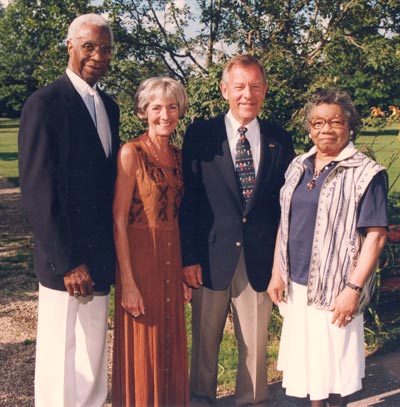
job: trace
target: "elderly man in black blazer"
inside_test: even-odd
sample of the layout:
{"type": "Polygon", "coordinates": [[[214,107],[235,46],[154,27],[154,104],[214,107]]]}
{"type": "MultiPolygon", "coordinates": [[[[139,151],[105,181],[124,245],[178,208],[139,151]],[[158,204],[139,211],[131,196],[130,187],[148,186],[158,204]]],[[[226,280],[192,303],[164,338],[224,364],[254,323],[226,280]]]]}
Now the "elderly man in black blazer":
{"type": "Polygon", "coordinates": [[[185,283],[194,288],[192,304],[192,350],[190,380],[191,398],[213,403],[216,396],[218,361],[218,353],[228,312],[231,307],[239,354],[235,399],[237,405],[263,405],[268,397],[266,350],[267,340],[267,329],[272,307],[271,301],[266,291],[271,275],[275,239],[280,215],[279,204],[279,192],[284,180],[284,173],[294,154],[291,137],[279,127],[257,118],[263,103],[267,89],[266,73],[261,63],[254,57],[247,55],[239,55],[227,62],[220,86],[223,97],[229,102],[229,110],[226,115],[207,121],[197,121],[188,127],[183,144],[183,166],[185,189],[180,215],[182,250],[185,283]]]}
{"type": "Polygon", "coordinates": [[[45,88],[40,89],[28,98],[22,111],[19,136],[19,168],[23,202],[31,222],[34,238],[34,271],[39,281],[39,304],[35,378],[35,407],[90,406],[102,406],[107,397],[107,328],[109,293],[114,278],[115,258],[112,229],[112,210],[113,190],[116,173],[116,158],[119,145],[118,131],[119,121],[119,109],[115,102],[95,85],[106,72],[112,55],[112,31],[106,20],[94,13],[77,17],[69,26],[67,42],[69,57],[68,68],[60,78],[45,88]]]}

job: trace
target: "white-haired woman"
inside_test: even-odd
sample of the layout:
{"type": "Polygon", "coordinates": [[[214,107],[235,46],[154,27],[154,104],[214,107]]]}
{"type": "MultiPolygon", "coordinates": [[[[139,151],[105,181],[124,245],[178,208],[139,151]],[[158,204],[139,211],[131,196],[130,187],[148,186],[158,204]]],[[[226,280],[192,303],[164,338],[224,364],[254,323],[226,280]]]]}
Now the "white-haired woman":
{"type": "Polygon", "coordinates": [[[187,97],[183,85],[170,78],[149,78],[140,85],[135,96],[135,106],[138,116],[148,122],[148,131],[120,148],[118,163],[118,172],[114,202],[114,233],[118,264],[115,289],[115,322],[113,383],[112,398],[114,406],[187,406],[189,402],[187,348],[184,312],[184,303],[190,299],[190,290],[183,284],[181,266],[178,214],[183,188],[180,151],[170,143],[170,137],[187,108],[187,97]]]}

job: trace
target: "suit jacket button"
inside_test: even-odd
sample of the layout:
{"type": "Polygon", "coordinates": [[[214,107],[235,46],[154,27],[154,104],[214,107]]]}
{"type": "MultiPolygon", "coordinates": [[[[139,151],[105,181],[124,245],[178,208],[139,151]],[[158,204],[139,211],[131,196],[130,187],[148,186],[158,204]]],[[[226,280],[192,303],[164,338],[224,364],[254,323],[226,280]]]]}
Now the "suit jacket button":
{"type": "Polygon", "coordinates": [[[236,246],[239,247],[243,244],[240,242],[236,242],[236,246]]]}
{"type": "Polygon", "coordinates": [[[247,222],[247,218],[245,217],[242,218],[242,223],[246,223],[247,222]]]}

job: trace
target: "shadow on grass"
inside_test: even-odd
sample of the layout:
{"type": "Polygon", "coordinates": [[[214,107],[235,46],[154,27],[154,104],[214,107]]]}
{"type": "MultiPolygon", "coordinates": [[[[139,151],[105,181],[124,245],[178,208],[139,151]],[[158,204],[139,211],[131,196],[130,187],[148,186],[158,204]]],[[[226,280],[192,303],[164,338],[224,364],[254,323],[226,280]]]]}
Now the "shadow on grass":
{"type": "Polygon", "coordinates": [[[0,132],[2,128],[3,129],[9,129],[14,128],[18,126],[18,119],[0,119],[0,132]]]}
{"type": "Polygon", "coordinates": [[[1,178],[0,181],[0,189],[6,189],[19,187],[20,185],[19,177],[9,177],[5,178],[1,178]]]}
{"type": "Polygon", "coordinates": [[[374,137],[378,135],[380,136],[384,135],[385,136],[394,136],[399,134],[399,129],[376,129],[374,130],[364,130],[360,132],[360,136],[372,136],[374,137]]]}
{"type": "Polygon", "coordinates": [[[16,152],[0,152],[0,160],[5,161],[16,161],[18,158],[18,153],[16,152]]]}

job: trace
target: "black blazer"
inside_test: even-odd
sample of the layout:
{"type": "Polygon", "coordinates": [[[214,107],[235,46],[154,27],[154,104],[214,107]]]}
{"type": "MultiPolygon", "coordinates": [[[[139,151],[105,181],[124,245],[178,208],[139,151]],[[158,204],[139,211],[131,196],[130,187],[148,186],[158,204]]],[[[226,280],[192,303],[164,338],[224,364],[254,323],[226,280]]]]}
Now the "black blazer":
{"type": "Polygon", "coordinates": [[[224,115],[212,120],[195,122],[187,128],[182,150],[185,191],[180,212],[180,220],[183,266],[198,264],[202,266],[204,286],[213,289],[224,289],[230,284],[238,262],[241,246],[244,250],[247,273],[252,287],[257,291],[265,290],[270,280],[276,234],[280,215],[279,192],[284,180],[284,173],[294,154],[291,138],[284,130],[276,126],[260,120],[261,146],[259,167],[256,179],[255,188],[246,208],[242,209],[240,193],[227,138],[224,115]]]}
{"type": "Polygon", "coordinates": [[[37,91],[27,99],[21,114],[19,134],[19,167],[22,198],[32,226],[34,238],[34,271],[42,285],[56,290],[65,290],[63,275],[84,262],[88,265],[92,279],[95,283],[94,291],[106,291],[114,281],[115,255],[113,240],[112,213],[113,190],[116,174],[116,158],[119,147],[118,129],[119,123],[119,110],[117,104],[103,92],[99,91],[108,114],[112,135],[112,153],[109,158],[106,157],[95,126],[83,101],[66,74],[48,86],[37,91]]]}

